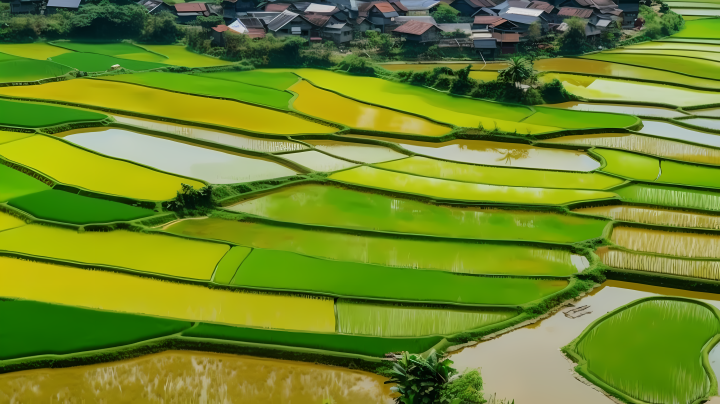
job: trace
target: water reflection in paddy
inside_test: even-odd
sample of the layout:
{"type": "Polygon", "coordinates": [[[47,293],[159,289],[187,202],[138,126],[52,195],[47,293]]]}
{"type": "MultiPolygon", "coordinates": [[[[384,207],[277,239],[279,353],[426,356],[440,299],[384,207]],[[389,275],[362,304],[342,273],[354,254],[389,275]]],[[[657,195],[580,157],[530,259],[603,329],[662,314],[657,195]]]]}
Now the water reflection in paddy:
{"type": "Polygon", "coordinates": [[[471,70],[476,71],[484,70],[491,71],[496,71],[504,69],[508,67],[508,64],[504,62],[498,63],[491,63],[473,62],[467,61],[469,62],[449,63],[422,63],[418,64],[406,63],[393,63],[381,64],[381,67],[391,71],[427,71],[432,70],[437,67],[447,67],[453,70],[459,70],[464,68],[468,65],[472,66],[471,70]]]}
{"type": "Polygon", "coordinates": [[[366,163],[376,163],[399,159],[407,157],[407,156],[386,147],[368,144],[336,141],[332,140],[303,140],[307,143],[311,144],[318,149],[334,155],[356,161],[360,161],[366,163]]]}
{"type": "Polygon", "coordinates": [[[663,122],[645,120],[643,123],[644,127],[639,132],[665,138],[676,139],[716,147],[720,147],[720,135],[713,134],[694,130],[663,122]]]}
{"type": "Polygon", "coordinates": [[[225,403],[240,402],[244,403],[309,404],[337,403],[358,404],[391,404],[392,400],[388,385],[384,385],[385,378],[371,373],[324,365],[224,354],[188,351],[170,351],[128,360],[103,364],[56,369],[40,369],[0,375],[0,401],[17,403],[46,402],[77,403],[133,403],[142,404],[225,403]]]}
{"type": "Polygon", "coordinates": [[[283,140],[275,140],[255,138],[238,134],[207,129],[199,127],[190,126],[158,121],[115,115],[113,117],[118,122],[143,128],[165,132],[193,139],[198,139],[215,142],[221,144],[240,148],[250,150],[268,153],[301,150],[308,148],[300,143],[283,140]]]}
{"type": "Polygon", "coordinates": [[[326,155],[317,151],[304,151],[306,152],[293,153],[281,155],[284,158],[309,168],[315,171],[326,172],[335,171],[357,166],[358,164],[326,155]]]}
{"type": "Polygon", "coordinates": [[[201,179],[214,184],[228,184],[262,180],[295,175],[295,171],[274,162],[258,158],[252,158],[192,145],[181,142],[119,129],[92,129],[79,131],[66,132],[61,134],[66,140],[95,151],[115,157],[130,160],[169,172],[201,179]]]}
{"type": "Polygon", "coordinates": [[[582,111],[601,112],[619,113],[642,116],[648,116],[670,118],[684,117],[688,115],[679,111],[665,108],[644,106],[625,104],[598,104],[573,101],[562,103],[545,105],[550,107],[582,111]]]}
{"type": "MultiPolygon", "coordinates": [[[[557,170],[566,171],[591,171],[600,167],[600,163],[583,152],[571,150],[542,148],[522,144],[472,140],[456,140],[440,143],[420,142],[405,140],[395,142],[408,150],[422,155],[461,162],[476,164],[557,170]]],[[[360,137],[378,140],[391,141],[390,139],[383,139],[356,135],[352,137],[360,137]]]]}
{"type": "Polygon", "coordinates": [[[694,125],[716,130],[720,130],[720,120],[713,119],[697,118],[690,118],[692,119],[683,120],[683,122],[694,125]]]}
{"type": "MultiPolygon", "coordinates": [[[[497,393],[497,398],[504,397],[513,399],[518,403],[547,404],[610,404],[610,400],[594,389],[577,381],[570,372],[575,365],[568,361],[559,349],[573,340],[594,320],[622,305],[643,297],[655,295],[681,296],[705,300],[720,308],[720,295],[614,281],[608,281],[574,305],[589,305],[592,313],[573,319],[568,318],[560,312],[534,325],[517,330],[498,338],[480,343],[474,347],[467,348],[451,356],[455,367],[461,369],[481,367],[486,395],[497,393]]],[[[714,369],[720,364],[719,349],[715,349],[710,359],[714,369]]]]}

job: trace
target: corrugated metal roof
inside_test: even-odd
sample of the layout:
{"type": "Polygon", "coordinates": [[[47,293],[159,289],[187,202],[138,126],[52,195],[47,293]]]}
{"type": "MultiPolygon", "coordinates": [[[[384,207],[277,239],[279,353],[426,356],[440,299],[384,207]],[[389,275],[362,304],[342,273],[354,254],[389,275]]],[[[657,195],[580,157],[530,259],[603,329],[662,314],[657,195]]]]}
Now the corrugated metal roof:
{"type": "Polygon", "coordinates": [[[406,7],[406,11],[423,11],[428,10],[434,7],[441,2],[438,0],[402,0],[402,4],[406,7]]]}
{"type": "Polygon", "coordinates": [[[489,25],[495,23],[499,21],[501,23],[506,20],[498,16],[475,16],[473,23],[479,25],[489,25]]]}
{"type": "Polygon", "coordinates": [[[203,12],[207,11],[207,7],[206,7],[205,3],[179,3],[175,4],[175,8],[178,13],[184,13],[203,12]]]}
{"type": "Polygon", "coordinates": [[[577,8],[569,7],[561,7],[558,13],[558,16],[571,17],[588,18],[592,15],[593,11],[590,9],[577,8]]]}
{"type": "Polygon", "coordinates": [[[253,17],[243,17],[238,19],[249,29],[255,28],[264,30],[264,27],[260,19],[253,17]]]}
{"type": "Polygon", "coordinates": [[[542,1],[533,1],[527,8],[538,9],[542,10],[546,13],[551,13],[555,7],[549,3],[542,1]]]}
{"type": "Polygon", "coordinates": [[[303,18],[311,24],[319,27],[323,27],[328,21],[331,17],[330,15],[324,15],[309,14],[301,16],[303,18]]]}
{"type": "Polygon", "coordinates": [[[489,0],[466,0],[466,2],[470,5],[476,7],[474,8],[493,7],[497,4],[489,0]]]}
{"type": "Polygon", "coordinates": [[[159,0],[141,0],[136,3],[147,9],[148,13],[153,11],[158,7],[163,4],[163,2],[159,0]]]}
{"type": "Polygon", "coordinates": [[[395,8],[389,3],[387,2],[376,2],[372,4],[381,12],[385,13],[396,12],[395,8]]]}
{"type": "Polygon", "coordinates": [[[337,7],[333,5],[323,5],[315,3],[311,3],[305,10],[306,13],[333,13],[337,11],[337,7]]]}
{"type": "Polygon", "coordinates": [[[252,28],[248,28],[248,35],[252,38],[264,38],[266,34],[264,30],[265,29],[252,28]]]}
{"type": "Polygon", "coordinates": [[[515,15],[527,16],[532,17],[538,17],[545,11],[538,9],[531,9],[525,8],[509,7],[505,12],[505,13],[515,15]]]}
{"type": "Polygon", "coordinates": [[[599,19],[596,23],[595,25],[598,27],[604,28],[609,26],[611,22],[613,22],[612,20],[604,19],[599,19]]]}
{"type": "Polygon", "coordinates": [[[295,13],[285,10],[274,18],[273,20],[268,23],[268,29],[272,31],[276,31],[280,29],[300,15],[295,13]]]}
{"type": "Polygon", "coordinates": [[[78,8],[80,4],[81,0],[50,0],[47,5],[49,7],[70,8],[78,8]]]}
{"type": "MultiPolygon", "coordinates": [[[[541,18],[538,16],[532,16],[516,14],[504,12],[500,12],[500,16],[507,20],[511,22],[523,24],[531,24],[534,22],[539,20],[541,18]]],[[[542,10],[537,10],[540,11],[542,10]]]]}
{"type": "Polygon", "coordinates": [[[282,12],[286,10],[287,10],[290,5],[291,4],[283,3],[273,3],[266,5],[264,10],[267,12],[282,12]]]}
{"type": "Polygon", "coordinates": [[[495,31],[492,35],[497,41],[505,43],[519,43],[520,41],[519,33],[496,32],[495,31]]]}
{"type": "Polygon", "coordinates": [[[406,12],[410,10],[399,0],[389,0],[389,3],[397,10],[395,11],[399,11],[406,12]]]}
{"type": "Polygon", "coordinates": [[[408,22],[393,30],[393,32],[402,33],[413,35],[421,35],[431,28],[435,27],[435,25],[423,22],[413,20],[408,22]]]}
{"type": "Polygon", "coordinates": [[[431,16],[398,16],[400,17],[395,17],[395,22],[401,23],[405,23],[411,21],[418,21],[428,23],[433,25],[437,25],[436,20],[431,16]]]}
{"type": "Polygon", "coordinates": [[[458,30],[462,31],[469,35],[471,34],[471,23],[448,23],[446,24],[437,24],[438,28],[445,32],[454,32],[458,30]]]}

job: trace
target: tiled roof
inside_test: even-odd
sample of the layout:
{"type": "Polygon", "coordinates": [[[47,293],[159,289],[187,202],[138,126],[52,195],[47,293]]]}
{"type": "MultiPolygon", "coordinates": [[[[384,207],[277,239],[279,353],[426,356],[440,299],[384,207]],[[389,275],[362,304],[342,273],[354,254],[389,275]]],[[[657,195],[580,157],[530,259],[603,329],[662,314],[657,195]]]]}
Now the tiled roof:
{"type": "Polygon", "coordinates": [[[282,12],[288,9],[290,5],[291,4],[284,3],[286,4],[280,3],[272,3],[266,5],[264,11],[269,12],[282,12]]]}
{"type": "Polygon", "coordinates": [[[393,32],[403,33],[407,34],[416,35],[421,35],[431,28],[435,27],[435,25],[428,23],[413,20],[408,22],[393,30],[393,32]]]}
{"type": "Polygon", "coordinates": [[[372,4],[380,11],[384,13],[391,12],[395,12],[396,10],[395,9],[390,3],[386,2],[376,2],[372,4]]]}
{"type": "Polygon", "coordinates": [[[567,7],[562,7],[559,11],[558,16],[574,17],[584,18],[588,18],[592,15],[593,11],[590,9],[579,8],[567,7]]]}
{"type": "Polygon", "coordinates": [[[213,30],[220,33],[224,32],[229,30],[229,27],[225,25],[219,25],[215,27],[212,27],[213,30]]]}
{"type": "Polygon", "coordinates": [[[252,28],[248,28],[248,35],[252,38],[264,38],[266,34],[264,29],[252,28]]]}
{"type": "Polygon", "coordinates": [[[551,13],[555,7],[549,3],[542,1],[534,1],[527,7],[529,8],[536,9],[540,9],[542,10],[546,13],[551,13]]]}
{"type": "Polygon", "coordinates": [[[489,0],[466,0],[469,4],[477,8],[488,7],[493,7],[497,4],[489,0]]]}
{"type": "Polygon", "coordinates": [[[483,25],[485,24],[489,25],[497,22],[500,21],[498,24],[500,24],[505,21],[507,21],[498,16],[475,16],[473,24],[483,25]]]}
{"type": "Polygon", "coordinates": [[[175,4],[175,8],[177,12],[181,13],[196,12],[203,12],[207,11],[207,7],[206,7],[205,3],[178,3],[180,4],[175,4]]]}

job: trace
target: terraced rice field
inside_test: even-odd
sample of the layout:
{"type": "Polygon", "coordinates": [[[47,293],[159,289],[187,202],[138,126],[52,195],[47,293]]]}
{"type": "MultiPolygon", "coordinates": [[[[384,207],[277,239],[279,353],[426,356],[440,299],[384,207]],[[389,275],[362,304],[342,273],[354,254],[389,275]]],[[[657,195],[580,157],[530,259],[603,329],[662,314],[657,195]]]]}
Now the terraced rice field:
{"type": "MultiPolygon", "coordinates": [[[[201,402],[391,403],[394,397],[383,383],[388,353],[454,353],[453,362],[484,370],[486,399],[493,402],[499,379],[512,380],[514,392],[535,404],[603,404],[607,398],[574,379],[563,353],[578,364],[576,370],[597,388],[623,401],[641,404],[694,404],[718,393],[712,351],[720,333],[718,311],[700,301],[662,297],[635,302],[618,293],[617,302],[596,304],[597,282],[639,282],[706,292],[692,296],[716,301],[720,276],[720,126],[718,122],[720,42],[717,20],[693,20],[676,36],[579,57],[536,60],[543,81],[559,78],[578,101],[554,105],[532,106],[484,101],[379,78],[306,68],[243,70],[246,66],[193,53],[183,46],[106,43],[0,44],[0,89],[0,368],[0,402],[201,402]],[[129,70],[121,74],[77,76],[72,71],[103,72],[116,63],[129,70]],[[487,351],[498,344],[514,344],[512,354],[487,351]],[[535,385],[516,378],[532,370],[535,385]],[[523,339],[532,328],[546,337],[523,339]],[[565,386],[552,384],[560,376],[572,381],[565,386]],[[508,377],[497,370],[514,363],[508,377]],[[544,312],[551,316],[526,328],[544,312]],[[532,367],[549,351],[543,367],[532,367]],[[525,329],[503,335],[510,326],[525,329]],[[517,357],[533,366],[517,366],[517,357]]],[[[473,64],[471,78],[492,81],[507,63],[473,64]]],[[[465,68],[465,64],[384,64],[387,70],[426,70],[442,66],[465,68]]],[[[677,9],[710,10],[702,3],[670,4],[677,9]]]]}

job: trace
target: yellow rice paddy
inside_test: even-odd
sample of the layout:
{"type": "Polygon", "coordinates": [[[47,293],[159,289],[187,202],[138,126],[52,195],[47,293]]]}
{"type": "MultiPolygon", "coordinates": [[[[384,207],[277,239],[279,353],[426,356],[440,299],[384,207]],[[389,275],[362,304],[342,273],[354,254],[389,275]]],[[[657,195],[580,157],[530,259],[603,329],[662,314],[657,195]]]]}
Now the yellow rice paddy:
{"type": "Polygon", "coordinates": [[[155,234],[148,234],[119,230],[108,232],[79,232],[58,227],[38,225],[34,224],[0,232],[0,250],[4,250],[91,264],[101,264],[127,268],[140,271],[209,281],[217,264],[230,247],[224,244],[198,241],[155,234]]]}
{"type": "Polygon", "coordinates": [[[545,140],[545,142],[583,145],[602,146],[615,149],[621,149],[691,162],[720,165],[720,149],[706,147],[652,137],[629,134],[609,134],[568,136],[545,140]]]}
{"type": "Polygon", "coordinates": [[[720,261],[683,259],[677,258],[656,256],[611,249],[605,249],[597,252],[602,262],[614,268],[626,269],[681,276],[714,280],[720,280],[720,261]]]}
{"type": "Polygon", "coordinates": [[[182,183],[192,185],[197,189],[205,186],[202,182],[160,172],[128,162],[117,160],[90,152],[50,137],[37,135],[31,137],[0,145],[0,155],[7,159],[32,168],[60,182],[97,192],[145,200],[161,201],[174,198],[182,183]]]}
{"type": "Polygon", "coordinates": [[[16,132],[0,131],[0,144],[7,143],[17,140],[32,136],[35,134],[16,132]]]}
{"type": "Polygon", "coordinates": [[[4,53],[26,58],[43,60],[67,53],[71,52],[70,50],[55,46],[49,45],[46,43],[39,42],[37,43],[13,44],[0,44],[0,53],[4,53]]]}
{"type": "MultiPolygon", "coordinates": [[[[218,59],[197,54],[190,51],[184,46],[180,45],[149,45],[143,44],[142,47],[150,51],[155,52],[167,57],[168,58],[158,62],[170,65],[175,65],[189,67],[203,67],[220,66],[232,64],[233,62],[218,59]]],[[[144,60],[148,56],[142,52],[137,54],[126,54],[121,56],[122,58],[138,60],[144,60]]],[[[152,61],[157,61],[153,59],[152,61]]]]}
{"type": "Polygon", "coordinates": [[[25,222],[11,215],[1,212],[0,213],[0,232],[6,230],[18,227],[25,225],[25,222]]]}
{"type": "Polygon", "coordinates": [[[167,317],[191,321],[216,322],[242,326],[323,332],[335,332],[334,302],[330,299],[314,299],[286,296],[244,293],[211,289],[203,287],[155,280],[134,276],[102,271],[93,271],[0,257],[0,296],[114,311],[167,317]]]}
{"type": "Polygon", "coordinates": [[[418,134],[428,136],[440,136],[449,132],[451,127],[440,125],[423,118],[361,103],[348,98],[343,97],[332,92],[320,89],[303,80],[293,86],[290,90],[299,94],[292,107],[300,111],[319,118],[338,123],[354,128],[387,132],[411,134],[418,134]]]}
{"type": "Polygon", "coordinates": [[[688,233],[643,229],[618,226],[613,229],[611,240],[616,244],[633,250],[647,252],[693,258],[720,258],[720,236],[716,235],[688,233]]]}
{"type": "Polygon", "coordinates": [[[720,229],[720,216],[666,209],[629,206],[622,206],[607,206],[575,209],[573,212],[605,217],[616,220],[644,223],[649,224],[664,225],[676,227],[719,229],[720,229]]]}
{"type": "Polygon", "coordinates": [[[324,126],[287,114],[242,103],[176,93],[134,85],[102,80],[79,79],[45,84],[41,86],[8,87],[0,88],[0,94],[17,97],[25,97],[83,104],[123,111],[127,111],[181,120],[233,127],[252,131],[277,134],[318,133],[331,133],[336,130],[329,126],[324,126]]]}

